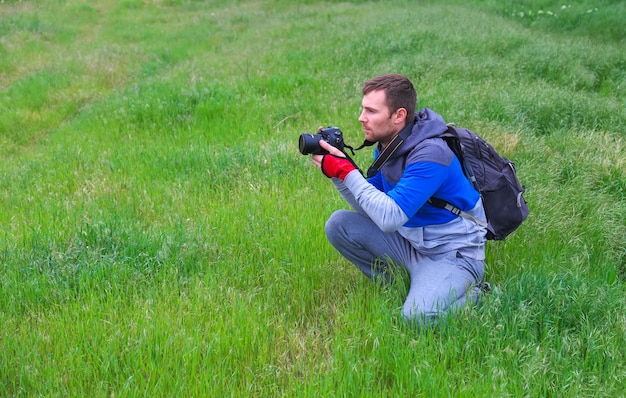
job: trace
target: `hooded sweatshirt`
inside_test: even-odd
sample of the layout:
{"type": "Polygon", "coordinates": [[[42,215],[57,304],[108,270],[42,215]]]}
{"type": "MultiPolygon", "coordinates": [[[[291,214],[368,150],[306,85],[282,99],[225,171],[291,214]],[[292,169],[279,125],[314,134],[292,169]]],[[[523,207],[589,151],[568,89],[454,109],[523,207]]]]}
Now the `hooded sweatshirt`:
{"type": "MultiPolygon", "coordinates": [[[[447,125],[441,116],[427,107],[416,113],[415,124],[405,126],[412,131],[373,178],[366,179],[358,172],[350,172],[344,181],[333,179],[335,185],[344,198],[355,210],[366,214],[384,232],[398,232],[418,250],[435,254],[441,254],[454,250],[475,260],[484,260],[485,229],[474,222],[455,215],[448,210],[438,208],[428,203],[429,198],[434,197],[444,200],[482,220],[486,219],[479,194],[463,174],[459,161],[439,135],[447,130],[447,125]]],[[[376,157],[381,150],[380,144],[375,152],[376,157]]]]}

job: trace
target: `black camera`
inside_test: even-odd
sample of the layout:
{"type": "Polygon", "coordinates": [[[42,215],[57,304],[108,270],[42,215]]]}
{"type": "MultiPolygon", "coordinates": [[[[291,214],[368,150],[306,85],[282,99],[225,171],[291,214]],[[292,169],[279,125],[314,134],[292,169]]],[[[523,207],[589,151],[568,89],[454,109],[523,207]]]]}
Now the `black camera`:
{"type": "Polygon", "coordinates": [[[321,128],[317,134],[313,134],[305,133],[300,135],[299,140],[299,152],[304,155],[310,154],[321,155],[329,153],[326,150],[322,149],[319,143],[322,139],[331,145],[343,151],[345,146],[343,139],[343,135],[339,128],[335,127],[328,127],[326,128],[321,128]]]}

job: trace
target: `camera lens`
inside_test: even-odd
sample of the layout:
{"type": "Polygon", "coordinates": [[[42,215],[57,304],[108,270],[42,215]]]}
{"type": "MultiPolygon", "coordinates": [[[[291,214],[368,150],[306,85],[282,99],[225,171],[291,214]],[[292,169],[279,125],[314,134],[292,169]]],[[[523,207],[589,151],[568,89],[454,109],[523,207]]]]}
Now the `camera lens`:
{"type": "Polygon", "coordinates": [[[321,134],[314,134],[316,135],[310,134],[305,133],[300,135],[299,140],[299,149],[300,153],[304,155],[311,154],[323,154],[325,151],[322,150],[319,144],[321,138],[321,134]]]}

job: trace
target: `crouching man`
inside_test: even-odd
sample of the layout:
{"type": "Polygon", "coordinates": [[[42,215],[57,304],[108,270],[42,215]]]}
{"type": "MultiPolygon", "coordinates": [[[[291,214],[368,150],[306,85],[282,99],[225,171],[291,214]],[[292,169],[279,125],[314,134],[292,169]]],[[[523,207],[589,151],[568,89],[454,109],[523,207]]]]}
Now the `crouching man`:
{"type": "Polygon", "coordinates": [[[325,230],[328,240],[342,255],[355,265],[367,276],[374,279],[389,278],[394,267],[405,267],[410,277],[410,288],[403,306],[403,315],[408,320],[429,325],[439,316],[478,300],[484,272],[486,229],[472,221],[429,203],[430,198],[442,199],[481,220],[486,219],[479,194],[464,175],[459,162],[444,140],[436,137],[448,128],[441,116],[426,107],[416,113],[417,94],[411,81],[402,75],[391,74],[376,77],[364,83],[363,89],[362,110],[359,118],[365,134],[365,145],[376,145],[375,156],[386,161],[372,164],[366,179],[342,151],[322,140],[319,145],[329,154],[312,156],[313,161],[334,184],[339,192],[354,210],[338,210],[326,221],[325,230]]]}

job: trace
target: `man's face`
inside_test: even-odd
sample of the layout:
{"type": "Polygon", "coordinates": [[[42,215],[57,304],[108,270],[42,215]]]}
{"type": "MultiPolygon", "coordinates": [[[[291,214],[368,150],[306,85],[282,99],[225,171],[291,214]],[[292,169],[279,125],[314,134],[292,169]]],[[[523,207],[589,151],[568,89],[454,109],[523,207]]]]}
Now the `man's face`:
{"type": "Polygon", "coordinates": [[[362,123],[365,134],[365,139],[372,142],[379,142],[384,147],[388,144],[399,131],[404,127],[406,119],[406,111],[402,112],[405,108],[401,108],[392,114],[386,103],[386,93],[382,90],[375,90],[364,95],[362,102],[362,111],[358,120],[362,123]]]}

